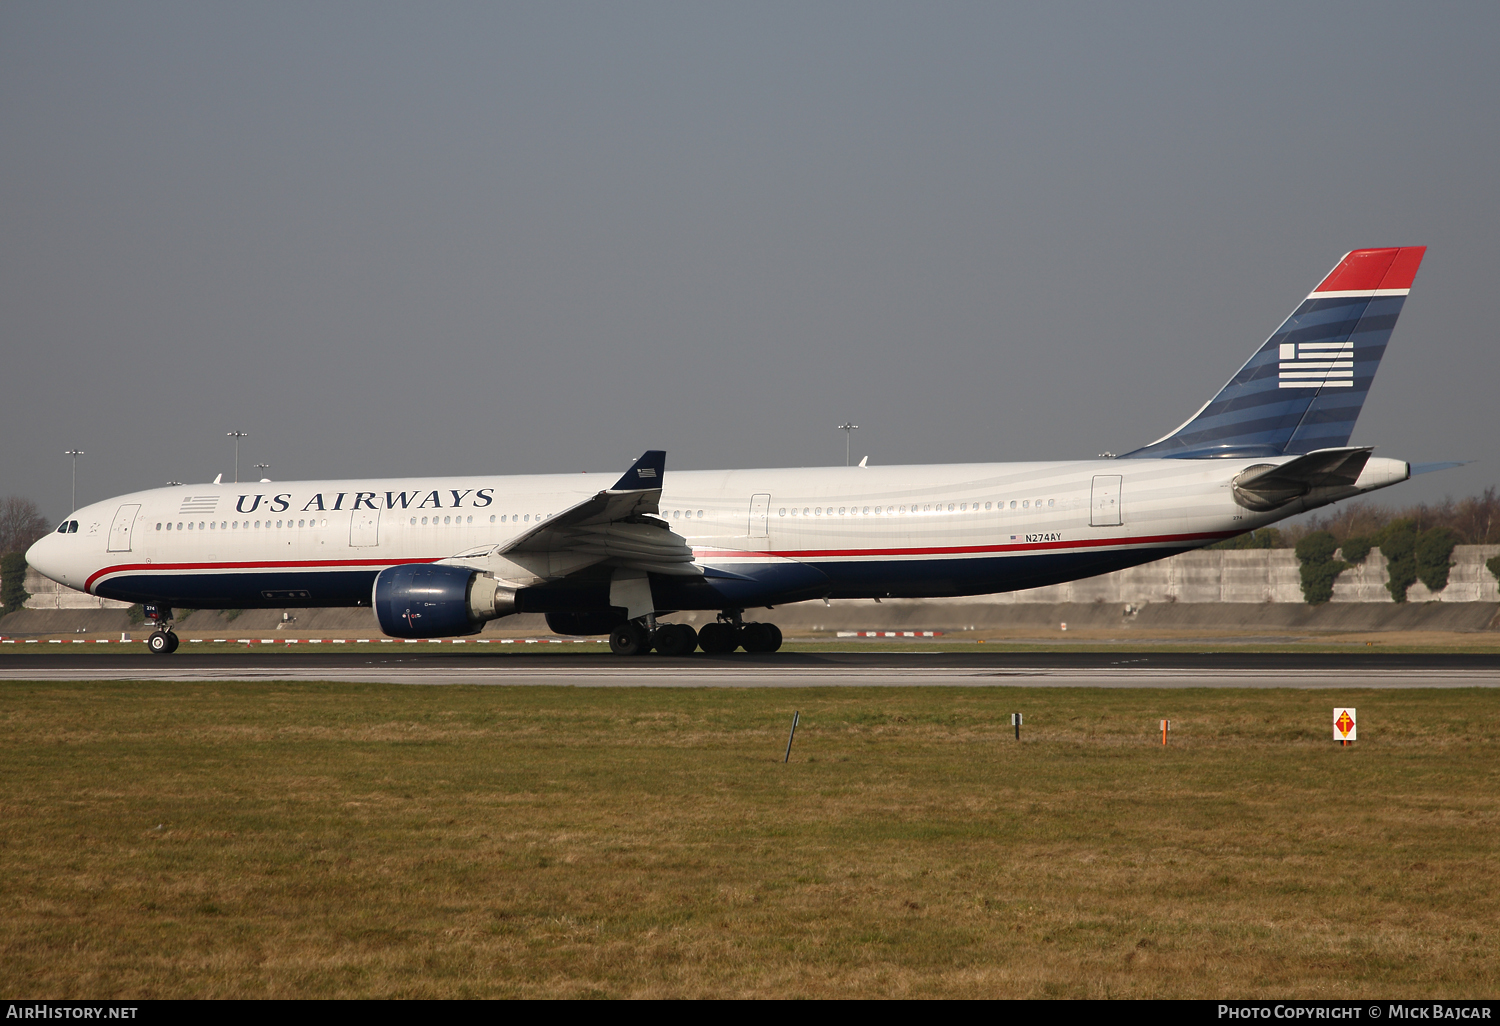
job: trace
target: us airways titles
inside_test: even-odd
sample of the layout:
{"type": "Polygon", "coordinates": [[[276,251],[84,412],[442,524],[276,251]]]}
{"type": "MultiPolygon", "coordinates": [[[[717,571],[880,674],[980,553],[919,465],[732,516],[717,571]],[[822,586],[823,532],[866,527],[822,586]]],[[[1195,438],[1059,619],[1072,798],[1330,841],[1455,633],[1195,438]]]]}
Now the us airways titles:
{"type": "MultiPolygon", "coordinates": [[[[407,509],[458,508],[466,505],[472,508],[485,508],[493,503],[493,488],[459,489],[373,492],[365,491],[314,494],[299,511],[407,509]]],[[[235,509],[242,514],[255,513],[265,500],[267,512],[284,512],[297,501],[290,492],[271,496],[243,494],[238,496],[235,509]]]]}

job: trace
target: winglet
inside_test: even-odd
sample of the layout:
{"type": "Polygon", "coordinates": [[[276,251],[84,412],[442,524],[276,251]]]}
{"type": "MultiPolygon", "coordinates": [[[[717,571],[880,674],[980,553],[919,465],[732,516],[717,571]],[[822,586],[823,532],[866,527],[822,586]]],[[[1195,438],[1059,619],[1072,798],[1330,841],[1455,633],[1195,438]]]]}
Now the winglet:
{"type": "Polygon", "coordinates": [[[662,487],[666,454],[664,450],[647,450],[610,490],[615,491],[636,491],[658,489],[662,487]]]}

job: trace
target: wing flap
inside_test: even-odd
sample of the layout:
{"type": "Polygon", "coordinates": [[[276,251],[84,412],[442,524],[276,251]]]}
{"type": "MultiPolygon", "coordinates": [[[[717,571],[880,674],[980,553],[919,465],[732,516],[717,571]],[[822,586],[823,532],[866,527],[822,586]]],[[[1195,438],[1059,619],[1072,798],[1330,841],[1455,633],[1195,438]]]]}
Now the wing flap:
{"type": "Polygon", "coordinates": [[[524,577],[536,582],[557,578],[606,562],[629,569],[675,576],[702,576],[703,570],[694,561],[694,553],[685,538],[672,532],[668,524],[650,515],[658,513],[665,458],[664,450],[647,451],[612,488],[603,490],[539,523],[507,543],[485,553],[456,558],[467,563],[484,564],[497,576],[508,580],[524,577]]]}

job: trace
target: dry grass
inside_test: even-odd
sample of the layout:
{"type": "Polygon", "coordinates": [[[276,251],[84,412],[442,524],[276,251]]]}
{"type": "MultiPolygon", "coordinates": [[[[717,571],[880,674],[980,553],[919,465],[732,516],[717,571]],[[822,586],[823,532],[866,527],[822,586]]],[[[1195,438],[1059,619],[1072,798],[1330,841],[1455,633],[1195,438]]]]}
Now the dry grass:
{"type": "Polygon", "coordinates": [[[0,777],[4,878],[0,886],[0,989],[14,996],[1309,996],[1493,996],[1500,976],[1500,729],[1494,692],[1120,691],[985,689],[692,690],[88,683],[2,685],[0,777]],[[1359,707],[1363,741],[1346,750],[1331,743],[1325,723],[1335,700],[1359,707]],[[792,764],[779,764],[792,708],[803,712],[792,764]],[[1028,715],[1023,744],[1012,740],[1007,717],[1017,707],[1028,715]],[[1173,746],[1163,751],[1154,732],[1159,716],[1174,719],[1173,746]]]}

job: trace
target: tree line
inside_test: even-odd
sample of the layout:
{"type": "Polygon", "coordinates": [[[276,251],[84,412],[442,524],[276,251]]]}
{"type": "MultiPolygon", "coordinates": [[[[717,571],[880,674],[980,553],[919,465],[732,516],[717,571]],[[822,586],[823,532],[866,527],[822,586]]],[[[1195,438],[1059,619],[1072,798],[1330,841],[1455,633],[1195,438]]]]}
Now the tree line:
{"type": "MultiPolygon", "coordinates": [[[[1409,588],[1420,579],[1433,592],[1446,588],[1453,549],[1460,544],[1500,544],[1500,498],[1494,485],[1478,496],[1396,507],[1369,502],[1352,503],[1316,514],[1299,524],[1250,532],[1212,546],[1219,549],[1293,548],[1299,561],[1303,596],[1310,605],[1330,601],[1339,574],[1364,562],[1371,550],[1378,547],[1387,561],[1387,589],[1396,603],[1405,602],[1409,588]]],[[[1489,570],[1500,579],[1500,555],[1487,561],[1489,570]]]]}
{"type": "Polygon", "coordinates": [[[0,499],[0,615],[19,610],[29,596],[24,587],[26,566],[24,553],[30,545],[48,533],[50,527],[34,501],[14,496],[0,499]]]}

